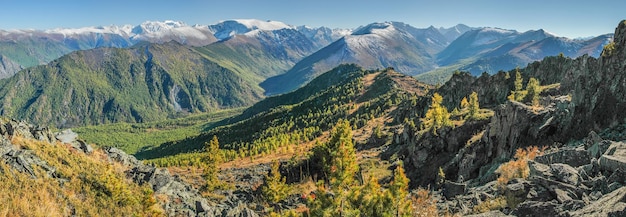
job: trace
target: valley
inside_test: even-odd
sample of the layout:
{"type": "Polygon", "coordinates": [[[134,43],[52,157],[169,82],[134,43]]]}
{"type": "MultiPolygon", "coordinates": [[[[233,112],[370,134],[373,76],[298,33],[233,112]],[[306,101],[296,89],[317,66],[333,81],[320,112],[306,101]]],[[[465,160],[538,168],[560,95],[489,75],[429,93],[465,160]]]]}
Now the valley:
{"type": "Polygon", "coordinates": [[[2,186],[0,216],[290,216],[626,216],[626,115],[622,112],[626,106],[626,21],[620,21],[614,33],[583,39],[567,39],[541,29],[521,32],[493,27],[472,27],[461,24],[448,28],[416,28],[401,22],[375,22],[352,29],[311,28],[267,20],[242,19],[221,21],[212,25],[188,25],[178,21],[151,22],[135,25],[43,30],[0,30],[0,182],[2,186]],[[28,201],[42,203],[39,208],[28,201]]]}

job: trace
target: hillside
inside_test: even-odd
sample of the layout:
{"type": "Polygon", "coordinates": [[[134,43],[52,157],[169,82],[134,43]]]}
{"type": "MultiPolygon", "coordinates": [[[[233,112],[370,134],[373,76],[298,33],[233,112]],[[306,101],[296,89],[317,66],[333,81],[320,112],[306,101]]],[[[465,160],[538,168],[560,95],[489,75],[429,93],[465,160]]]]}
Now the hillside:
{"type": "MultiPolygon", "coordinates": [[[[382,120],[392,121],[388,117],[383,119],[396,108],[395,104],[401,100],[424,95],[430,87],[420,83],[409,77],[389,69],[381,71],[367,71],[355,65],[343,65],[321,75],[302,88],[291,93],[268,98],[258,103],[246,111],[239,117],[233,118],[239,122],[211,130],[198,136],[183,140],[164,144],[157,148],[138,152],[136,156],[140,158],[155,158],[178,153],[190,152],[201,149],[204,143],[215,135],[219,137],[222,148],[226,150],[229,157],[257,155],[263,153],[269,153],[276,149],[293,144],[307,143],[321,136],[327,131],[340,119],[350,120],[357,128],[371,131],[375,122],[382,127],[383,122],[377,123],[382,120]]],[[[180,159],[189,158],[184,161],[190,161],[191,156],[182,155],[180,159]]],[[[167,158],[161,162],[168,162],[167,158]]]]}
{"type": "Polygon", "coordinates": [[[245,75],[233,72],[207,59],[194,50],[176,43],[165,44],[141,44],[128,49],[106,48],[74,52],[46,65],[27,69],[8,79],[0,80],[0,88],[1,98],[0,113],[9,117],[26,119],[39,124],[49,124],[59,127],[67,127],[117,122],[141,122],[166,119],[188,113],[212,111],[220,109],[247,106],[261,99],[262,95],[260,88],[245,75]]]}
{"type": "Polygon", "coordinates": [[[240,35],[235,35],[222,41],[207,46],[195,48],[200,52],[206,55],[207,58],[223,66],[236,71],[254,76],[255,80],[259,83],[268,77],[274,76],[283,73],[295,65],[295,63],[321,48],[316,41],[311,40],[295,29],[281,29],[277,30],[267,31],[256,30],[253,32],[240,35]]]}

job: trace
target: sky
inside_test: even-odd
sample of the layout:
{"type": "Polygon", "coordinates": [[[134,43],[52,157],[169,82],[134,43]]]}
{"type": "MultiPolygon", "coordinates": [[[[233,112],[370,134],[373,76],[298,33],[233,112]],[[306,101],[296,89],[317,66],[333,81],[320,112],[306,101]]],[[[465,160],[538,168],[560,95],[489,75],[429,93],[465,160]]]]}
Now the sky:
{"type": "Polygon", "coordinates": [[[145,21],[161,21],[170,20],[181,21],[190,25],[196,24],[207,25],[230,19],[255,19],[280,21],[291,25],[324,26],[334,28],[356,28],[373,22],[396,21],[403,22],[418,28],[434,27],[450,27],[460,23],[475,27],[496,27],[521,31],[542,29],[558,35],[572,38],[594,36],[613,32],[619,21],[626,18],[626,0],[620,0],[569,0],[435,0],[313,0],[309,1],[297,0],[188,0],[170,1],[158,0],[0,0],[0,29],[33,29],[76,28],[90,26],[123,25],[127,24],[138,25],[145,21]]]}

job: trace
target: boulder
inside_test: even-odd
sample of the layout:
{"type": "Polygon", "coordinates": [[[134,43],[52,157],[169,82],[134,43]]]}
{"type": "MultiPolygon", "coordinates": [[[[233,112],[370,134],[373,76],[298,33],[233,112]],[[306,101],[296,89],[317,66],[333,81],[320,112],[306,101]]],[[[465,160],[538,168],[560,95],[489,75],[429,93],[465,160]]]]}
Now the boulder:
{"type": "Polygon", "coordinates": [[[559,150],[555,152],[545,154],[541,156],[537,156],[534,160],[541,163],[546,164],[558,163],[565,164],[575,167],[581,166],[589,163],[591,159],[589,152],[581,147],[577,148],[568,148],[559,150]]]}
{"type": "Polygon", "coordinates": [[[571,166],[566,164],[563,164],[558,163],[554,164],[550,164],[551,175],[552,174],[553,174],[556,180],[562,182],[576,186],[580,183],[580,177],[577,170],[571,166]]]}
{"type": "Polygon", "coordinates": [[[601,170],[613,172],[617,171],[618,169],[622,171],[626,171],[626,143],[620,142],[613,142],[609,147],[599,159],[599,165],[601,170]]]}
{"type": "Polygon", "coordinates": [[[467,187],[466,184],[453,182],[449,181],[446,181],[444,184],[443,192],[445,197],[449,199],[456,197],[457,195],[461,195],[465,193],[466,187],[467,187]]]}
{"type": "Polygon", "coordinates": [[[513,217],[512,215],[508,215],[498,210],[493,210],[495,211],[491,211],[483,213],[470,215],[466,215],[466,217],[513,217]]]}
{"type": "Polygon", "coordinates": [[[610,193],[605,195],[596,201],[578,210],[569,213],[569,215],[573,217],[594,216],[613,216],[618,217],[626,216],[626,187],[622,187],[610,193]]]}
{"type": "Polygon", "coordinates": [[[561,211],[556,202],[552,201],[545,202],[533,201],[525,201],[517,206],[512,212],[511,214],[515,216],[522,217],[550,216],[558,216],[561,211]]]}
{"type": "Polygon", "coordinates": [[[589,154],[591,158],[593,158],[597,159],[601,157],[604,152],[606,152],[606,151],[612,143],[612,141],[611,141],[606,140],[595,143],[588,148],[587,151],[589,154]]]}
{"type": "Polygon", "coordinates": [[[78,134],[69,129],[66,130],[62,131],[55,134],[55,138],[61,142],[64,143],[68,143],[68,144],[73,142],[77,140],[78,134]]]}

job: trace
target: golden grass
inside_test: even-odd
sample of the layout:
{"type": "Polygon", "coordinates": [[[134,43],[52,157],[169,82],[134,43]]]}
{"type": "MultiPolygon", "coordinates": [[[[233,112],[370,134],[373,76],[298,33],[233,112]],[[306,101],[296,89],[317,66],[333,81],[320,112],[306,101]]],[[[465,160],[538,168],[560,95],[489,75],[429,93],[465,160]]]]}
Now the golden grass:
{"type": "Polygon", "coordinates": [[[507,202],[505,197],[503,196],[499,196],[501,197],[491,198],[486,200],[473,207],[473,211],[478,214],[488,212],[494,210],[499,210],[506,207],[507,206],[507,202]]]}
{"type": "Polygon", "coordinates": [[[34,166],[35,177],[16,171],[4,163],[0,163],[1,172],[0,177],[0,216],[68,216],[72,215],[83,216],[126,216],[130,215],[143,216],[161,216],[163,212],[156,202],[149,187],[142,187],[125,178],[122,165],[109,163],[102,151],[98,150],[89,156],[78,152],[67,145],[59,143],[51,144],[19,137],[12,137],[12,144],[22,147],[35,155],[55,168],[55,173],[62,179],[50,178],[42,168],[34,166]]]}

